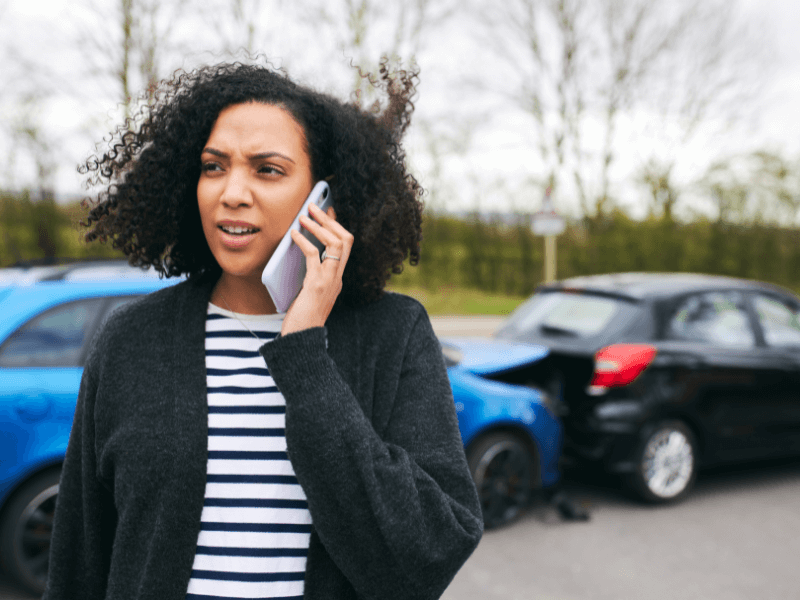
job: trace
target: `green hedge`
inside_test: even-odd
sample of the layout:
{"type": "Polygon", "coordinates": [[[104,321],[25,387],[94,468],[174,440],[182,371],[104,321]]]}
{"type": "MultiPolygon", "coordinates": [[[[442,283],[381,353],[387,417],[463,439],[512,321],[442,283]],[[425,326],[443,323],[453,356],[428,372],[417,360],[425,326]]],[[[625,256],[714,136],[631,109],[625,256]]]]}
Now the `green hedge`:
{"type": "MultiPolygon", "coordinates": [[[[800,247],[797,230],[763,225],[746,227],[702,220],[684,224],[664,219],[633,220],[620,211],[602,220],[588,219],[570,224],[565,233],[558,238],[558,278],[589,274],[628,271],[679,271],[731,275],[768,281],[800,291],[800,247]]],[[[532,234],[527,219],[520,217],[517,224],[488,223],[474,217],[467,219],[428,214],[423,221],[422,257],[418,267],[410,267],[390,281],[394,286],[436,289],[445,286],[477,289],[488,293],[512,296],[528,296],[543,279],[543,239],[532,234]]],[[[79,204],[59,206],[50,199],[33,201],[29,194],[13,195],[0,193],[0,267],[20,261],[57,257],[121,257],[106,244],[83,244],[78,221],[86,215],[79,204]]]]}
{"type": "MultiPolygon", "coordinates": [[[[736,276],[768,281],[800,291],[800,247],[797,230],[761,225],[746,227],[717,222],[699,221],[685,224],[655,219],[636,221],[620,212],[602,220],[587,220],[569,225],[565,233],[557,238],[557,274],[559,278],[600,273],[632,271],[667,272],[697,272],[736,276]]],[[[510,295],[529,295],[543,279],[543,238],[532,235],[527,222],[516,225],[488,224],[475,219],[464,221],[449,217],[427,215],[423,227],[422,255],[418,268],[409,267],[392,281],[394,285],[432,288],[444,285],[454,285],[510,295]]]]}
{"type": "Polygon", "coordinates": [[[120,257],[120,253],[105,245],[97,243],[87,244],[82,241],[82,233],[78,224],[85,211],[77,204],[66,206],[57,205],[52,198],[45,198],[34,201],[28,192],[15,195],[0,192],[0,267],[5,267],[20,262],[61,258],[120,257]]]}

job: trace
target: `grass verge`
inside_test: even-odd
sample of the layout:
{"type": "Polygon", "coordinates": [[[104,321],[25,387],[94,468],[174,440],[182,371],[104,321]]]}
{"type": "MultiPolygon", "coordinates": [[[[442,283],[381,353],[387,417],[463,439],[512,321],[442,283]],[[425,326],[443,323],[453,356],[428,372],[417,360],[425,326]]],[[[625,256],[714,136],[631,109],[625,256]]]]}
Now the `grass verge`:
{"type": "Polygon", "coordinates": [[[487,293],[479,290],[449,286],[443,286],[433,290],[416,287],[409,287],[393,285],[386,288],[392,291],[413,297],[423,304],[430,315],[507,315],[517,307],[525,298],[521,297],[487,293]]]}

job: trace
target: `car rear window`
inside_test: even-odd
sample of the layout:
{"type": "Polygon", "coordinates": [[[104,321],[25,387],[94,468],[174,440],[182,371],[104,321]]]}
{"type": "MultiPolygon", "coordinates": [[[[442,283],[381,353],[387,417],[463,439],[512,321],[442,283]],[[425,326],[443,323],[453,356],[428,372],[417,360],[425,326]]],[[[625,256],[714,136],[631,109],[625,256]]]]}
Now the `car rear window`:
{"type": "Polygon", "coordinates": [[[585,338],[595,336],[605,329],[626,303],[622,300],[603,296],[557,291],[537,293],[516,310],[505,324],[502,333],[514,336],[523,335],[543,335],[585,338]]]}

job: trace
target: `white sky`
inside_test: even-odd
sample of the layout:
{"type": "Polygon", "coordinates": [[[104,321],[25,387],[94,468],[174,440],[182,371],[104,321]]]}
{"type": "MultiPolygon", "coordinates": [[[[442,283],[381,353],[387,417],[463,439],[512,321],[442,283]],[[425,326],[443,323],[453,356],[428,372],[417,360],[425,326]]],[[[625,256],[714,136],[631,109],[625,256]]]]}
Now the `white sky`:
{"type": "MultiPolygon", "coordinates": [[[[772,42],[776,62],[774,75],[762,91],[759,104],[764,108],[752,120],[725,137],[700,138],[686,152],[691,159],[684,162],[682,175],[688,180],[695,176],[691,168],[700,169],[714,157],[727,152],[757,148],[773,149],[793,158],[800,154],[800,4],[797,0],[742,0],[743,10],[765,30],[765,38],[772,42]]],[[[484,133],[468,156],[456,151],[441,165],[452,185],[443,207],[452,210],[506,210],[538,207],[538,198],[520,197],[510,199],[507,193],[486,193],[486,182],[506,178],[513,183],[530,164],[531,155],[519,142],[518,132],[526,127],[525,116],[510,109],[496,132],[484,133]]],[[[0,36],[12,51],[25,55],[42,54],[62,78],[64,87],[82,85],[74,76],[80,56],[65,46],[66,33],[62,24],[77,11],[75,0],[0,0],[0,36]]],[[[58,194],[63,197],[81,193],[80,180],[73,167],[92,150],[89,139],[97,141],[108,131],[112,120],[102,117],[114,115],[113,102],[100,98],[79,101],[65,95],[49,105],[43,122],[48,130],[55,132],[59,153],[59,162],[55,181],[58,194]]],[[[452,98],[435,89],[430,79],[447,70],[458,71],[475,51],[469,31],[437,40],[438,52],[429,52],[423,67],[423,80],[417,114],[447,118],[456,102],[461,114],[482,99],[475,97],[452,98]]],[[[636,194],[625,182],[630,179],[634,157],[621,156],[614,173],[621,184],[618,196],[637,213],[636,194]]],[[[21,161],[0,167],[0,185],[25,185],[32,178],[32,168],[21,161]]],[[[422,148],[422,135],[412,129],[408,145],[410,160],[424,172],[432,167],[422,148]]],[[[6,60],[0,63],[0,88],[15,84],[10,79],[14,74],[6,60]]],[[[331,73],[321,74],[317,82],[313,72],[305,71],[302,76],[312,84],[331,86],[331,73]]],[[[345,90],[353,80],[342,64],[337,64],[342,80],[337,84],[345,90]]],[[[567,197],[557,203],[568,214],[573,208],[567,197]]],[[[0,138],[0,152],[13,154],[6,139],[0,138]]],[[[0,108],[3,102],[3,95],[0,89],[0,108]]]]}
{"type": "Polygon", "coordinates": [[[768,34],[768,38],[774,46],[776,61],[775,77],[764,91],[766,110],[756,125],[756,139],[762,142],[793,153],[800,151],[800,115],[797,110],[800,105],[800,17],[800,3],[796,0],[744,0],[744,6],[756,18],[763,19],[768,34]]]}

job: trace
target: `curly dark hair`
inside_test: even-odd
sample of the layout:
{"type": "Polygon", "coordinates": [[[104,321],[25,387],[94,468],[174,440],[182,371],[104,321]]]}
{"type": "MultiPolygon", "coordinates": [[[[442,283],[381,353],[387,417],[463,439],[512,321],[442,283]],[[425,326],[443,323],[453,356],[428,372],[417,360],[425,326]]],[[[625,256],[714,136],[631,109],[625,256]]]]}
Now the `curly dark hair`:
{"type": "Polygon", "coordinates": [[[390,70],[384,58],[378,75],[361,74],[389,98],[383,107],[377,102],[365,110],[358,101],[346,102],[292,82],[284,72],[265,66],[238,62],[208,66],[189,72],[177,71],[173,77],[160,83],[151,99],[111,135],[106,151],[91,157],[78,168],[91,184],[104,188],[95,201],[86,199],[83,205],[91,207],[84,225],[89,228],[84,239],[107,241],[125,253],[133,266],[152,266],[167,277],[217,275],[222,271],[208,247],[201,224],[196,192],[201,166],[200,155],[221,110],[232,105],[254,101],[279,106],[290,112],[304,130],[314,180],[329,180],[338,221],[356,238],[344,273],[341,300],[351,305],[368,303],[380,297],[389,275],[401,273],[406,257],[412,265],[418,264],[421,236],[422,188],[406,168],[401,139],[410,122],[418,77],[418,70],[390,70]]]}

